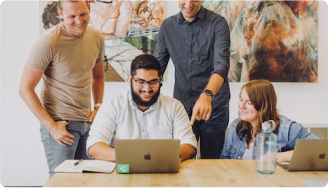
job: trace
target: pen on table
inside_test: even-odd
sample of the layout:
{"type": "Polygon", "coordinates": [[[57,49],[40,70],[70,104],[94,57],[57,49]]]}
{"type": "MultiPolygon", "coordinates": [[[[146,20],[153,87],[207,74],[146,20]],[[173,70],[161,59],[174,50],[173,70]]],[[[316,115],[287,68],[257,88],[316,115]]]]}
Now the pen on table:
{"type": "Polygon", "coordinates": [[[79,159],[78,161],[74,163],[74,166],[78,165],[81,161],[82,163],[82,159],[79,159]]]}

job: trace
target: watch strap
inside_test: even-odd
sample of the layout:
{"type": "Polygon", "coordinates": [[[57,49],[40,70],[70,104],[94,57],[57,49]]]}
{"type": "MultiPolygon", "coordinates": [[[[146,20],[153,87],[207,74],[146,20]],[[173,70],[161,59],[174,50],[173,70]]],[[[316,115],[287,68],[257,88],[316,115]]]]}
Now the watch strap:
{"type": "Polygon", "coordinates": [[[212,97],[213,99],[214,97],[214,95],[212,91],[208,89],[204,89],[202,93],[206,94],[207,95],[212,97]]]}

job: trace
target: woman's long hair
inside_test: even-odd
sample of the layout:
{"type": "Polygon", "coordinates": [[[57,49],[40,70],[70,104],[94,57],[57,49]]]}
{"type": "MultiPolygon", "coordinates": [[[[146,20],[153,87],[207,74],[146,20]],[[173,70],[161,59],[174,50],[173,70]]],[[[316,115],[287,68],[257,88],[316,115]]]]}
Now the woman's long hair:
{"type": "Polygon", "coordinates": [[[259,118],[257,122],[257,128],[253,130],[251,123],[241,120],[236,127],[236,131],[241,140],[245,135],[247,143],[251,141],[253,133],[254,130],[254,136],[263,130],[261,126],[263,122],[270,120],[274,120],[276,126],[273,132],[276,134],[277,132],[280,121],[279,115],[276,107],[277,101],[277,97],[273,85],[269,81],[262,79],[259,80],[253,80],[245,84],[241,89],[241,90],[245,89],[246,92],[255,109],[259,112],[259,118]]]}

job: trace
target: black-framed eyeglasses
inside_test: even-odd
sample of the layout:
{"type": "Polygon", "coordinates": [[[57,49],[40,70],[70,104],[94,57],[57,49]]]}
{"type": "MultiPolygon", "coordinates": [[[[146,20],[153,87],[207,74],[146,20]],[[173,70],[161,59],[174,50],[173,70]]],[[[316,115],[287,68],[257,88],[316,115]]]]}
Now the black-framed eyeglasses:
{"type": "Polygon", "coordinates": [[[136,83],[137,86],[142,87],[146,86],[148,83],[149,87],[154,88],[158,88],[160,85],[160,81],[156,79],[157,80],[144,81],[146,80],[140,79],[134,79],[132,76],[132,78],[136,83]]]}
{"type": "Polygon", "coordinates": [[[95,0],[100,2],[103,3],[107,3],[108,4],[113,2],[113,0],[107,1],[97,0],[95,0]]]}

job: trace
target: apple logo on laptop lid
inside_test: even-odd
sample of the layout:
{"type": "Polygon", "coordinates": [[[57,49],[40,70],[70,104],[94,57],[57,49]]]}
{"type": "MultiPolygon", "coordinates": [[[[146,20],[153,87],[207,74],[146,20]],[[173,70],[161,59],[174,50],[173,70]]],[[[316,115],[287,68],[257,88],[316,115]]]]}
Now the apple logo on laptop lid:
{"type": "Polygon", "coordinates": [[[144,155],[144,159],[147,160],[151,160],[151,154],[147,153],[149,154],[144,155]]]}
{"type": "Polygon", "coordinates": [[[325,151],[324,153],[319,154],[319,159],[324,159],[326,155],[325,151]]]}

